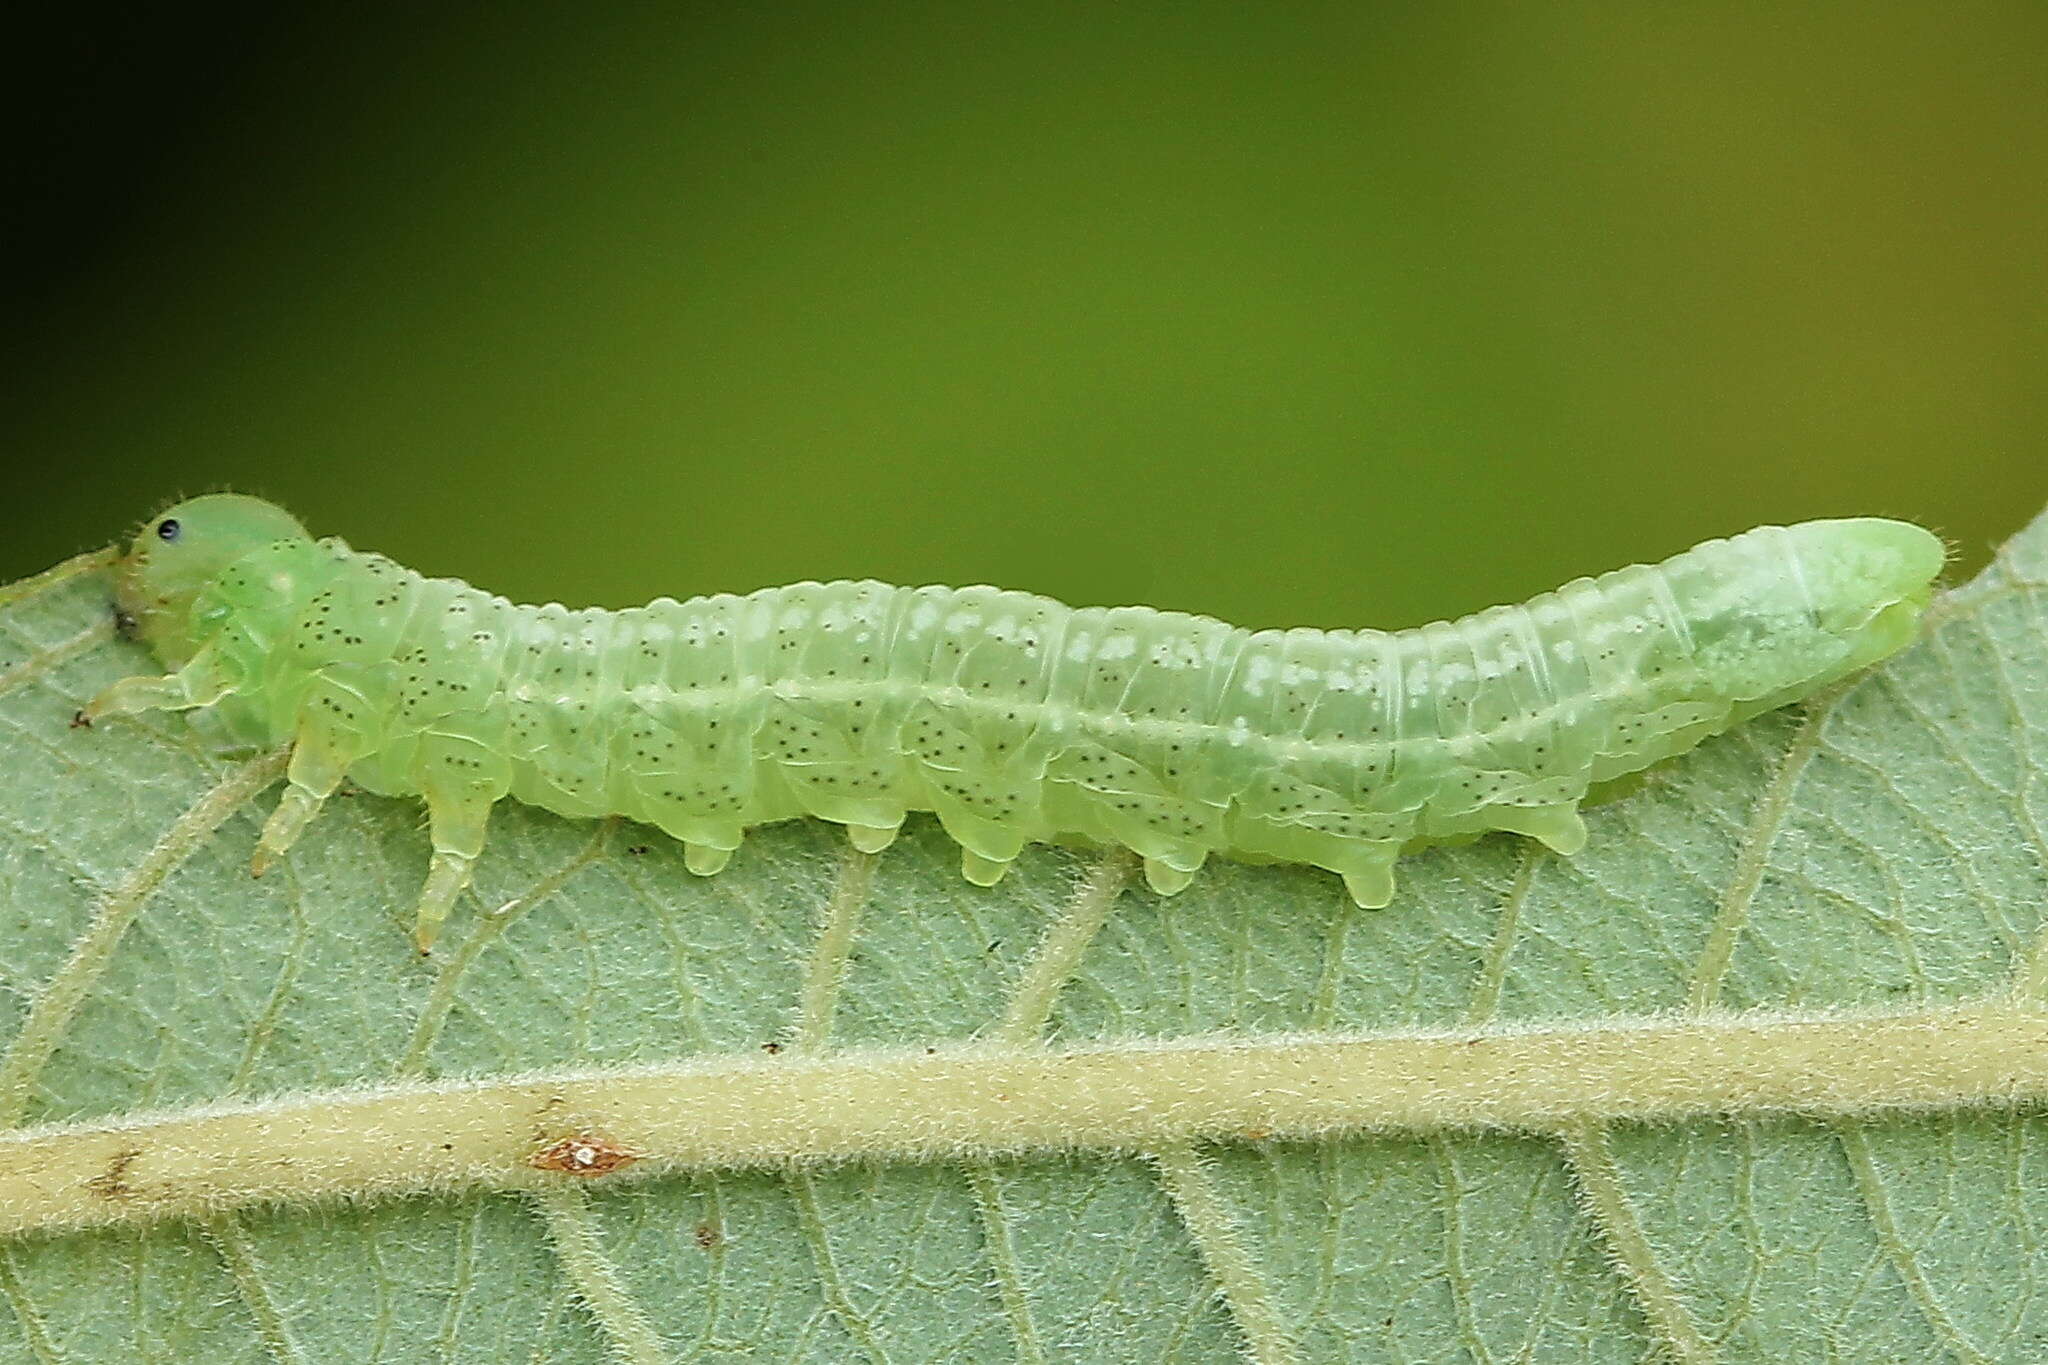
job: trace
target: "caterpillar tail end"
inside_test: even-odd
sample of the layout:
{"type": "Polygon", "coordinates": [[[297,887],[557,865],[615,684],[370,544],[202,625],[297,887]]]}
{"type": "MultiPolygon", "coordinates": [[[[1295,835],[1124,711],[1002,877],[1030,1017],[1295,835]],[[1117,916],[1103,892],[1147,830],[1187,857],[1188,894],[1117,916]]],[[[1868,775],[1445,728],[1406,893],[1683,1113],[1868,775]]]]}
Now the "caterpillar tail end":
{"type": "Polygon", "coordinates": [[[413,940],[420,956],[428,956],[449,915],[456,898],[469,883],[474,859],[460,854],[435,850],[417,908],[413,940]]]}

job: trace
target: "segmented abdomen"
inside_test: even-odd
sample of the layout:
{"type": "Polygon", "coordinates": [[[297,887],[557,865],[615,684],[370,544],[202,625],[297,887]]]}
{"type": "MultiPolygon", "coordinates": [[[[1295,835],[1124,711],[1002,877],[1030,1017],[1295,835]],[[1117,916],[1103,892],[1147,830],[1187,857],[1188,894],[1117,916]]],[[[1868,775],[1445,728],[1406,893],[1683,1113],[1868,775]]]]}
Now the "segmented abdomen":
{"type": "MultiPolygon", "coordinates": [[[[691,845],[692,866],[713,871],[750,825],[809,813],[843,823],[878,847],[909,810],[932,809],[968,852],[969,874],[990,881],[1026,842],[1074,834],[1136,848],[1163,889],[1171,889],[1213,852],[1313,863],[1342,872],[1364,904],[1385,903],[1393,856],[1406,841],[1503,827],[1576,847],[1576,804],[1591,783],[1649,764],[1779,697],[1744,686],[1744,651],[1808,650],[1819,667],[1843,647],[1813,622],[1788,547],[1765,530],[1667,561],[1577,582],[1527,603],[1408,631],[1243,631],[1203,618],[1141,608],[1075,609],[1025,593],[836,582],[608,611],[521,606],[325,542],[335,577],[296,610],[273,699],[344,681],[362,702],[354,776],[377,791],[424,792],[452,783],[484,802],[504,794],[575,817],[616,813],[657,825],[691,845]],[[337,617],[350,623],[345,645],[318,628],[337,617]]],[[[282,739],[296,699],[271,711],[282,739]]]]}

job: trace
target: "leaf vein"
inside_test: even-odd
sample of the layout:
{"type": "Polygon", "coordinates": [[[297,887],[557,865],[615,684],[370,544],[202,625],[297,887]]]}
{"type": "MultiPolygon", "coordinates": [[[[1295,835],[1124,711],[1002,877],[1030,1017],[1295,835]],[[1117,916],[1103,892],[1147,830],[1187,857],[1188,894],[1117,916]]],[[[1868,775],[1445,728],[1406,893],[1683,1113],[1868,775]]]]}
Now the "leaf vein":
{"type": "Polygon", "coordinates": [[[38,678],[114,638],[111,624],[95,623],[65,640],[37,651],[19,664],[0,672],[0,697],[38,678]]]}
{"type": "Polygon", "coordinates": [[[1768,864],[1770,852],[1792,806],[1792,793],[1819,744],[1821,727],[1842,691],[1837,689],[1812,704],[1752,810],[1751,818],[1738,845],[1734,870],[1702,948],[1688,992],[1688,1007],[1697,1012],[1716,1003],[1755,895],[1768,864]]]}
{"type": "Polygon", "coordinates": [[[1046,1365],[1047,1359],[1035,1322],[1011,1232],[1008,1213],[1002,1201],[1000,1185],[993,1167],[986,1163],[972,1163],[966,1168],[980,1212],[988,1255],[1020,1365],[1046,1365]]]}
{"type": "Polygon", "coordinates": [[[1584,1210],[1660,1345],[1677,1365],[1714,1365],[1719,1355],[1702,1334],[1657,1257],[1641,1225],[1607,1141],[1606,1126],[1595,1119],[1562,1128],[1559,1139],[1581,1195],[1584,1210]]]}
{"type": "Polygon", "coordinates": [[[64,1358],[50,1339],[48,1331],[22,1283],[13,1248],[0,1248],[0,1294],[4,1294],[22,1331],[26,1343],[41,1365],[62,1365],[64,1358]]]}
{"type": "Polygon", "coordinates": [[[598,1324],[622,1365],[662,1365],[668,1354],[643,1308],[629,1295],[605,1249],[585,1191],[565,1179],[535,1189],[533,1197],[545,1220],[549,1242],[582,1303],[598,1324]]]}
{"type": "Polygon", "coordinates": [[[537,879],[526,891],[492,911],[477,916],[471,930],[455,953],[444,962],[417,1016],[413,1032],[394,1072],[401,1078],[425,1074],[428,1058],[453,1006],[456,987],[466,971],[493,941],[534,907],[556,894],[580,871],[598,858],[607,845],[616,822],[601,821],[581,850],[554,869],[537,879]]]}
{"type": "Polygon", "coordinates": [[[887,1365],[889,1357],[879,1341],[872,1323],[852,1303],[829,1240],[828,1231],[812,1177],[806,1170],[791,1173],[786,1183],[797,1206],[805,1237],[819,1281],[826,1310],[836,1317],[864,1354],[876,1365],[887,1365]]]}
{"type": "Polygon", "coordinates": [[[76,1012],[107,965],[119,941],[151,895],[197,849],[216,828],[283,773],[286,753],[282,749],[231,770],[226,777],[187,811],[144,857],[128,878],[101,901],[93,921],[74,943],[71,955],[46,984],[0,1061],[0,1129],[17,1124],[27,1109],[42,1068],[55,1051],[76,1012]]]}
{"type": "Polygon", "coordinates": [[[792,1045],[797,1052],[814,1052],[824,1047],[832,1026],[838,998],[862,912],[870,896],[875,858],[848,845],[842,852],[840,865],[828,898],[821,911],[817,937],[803,977],[792,1045]]]}
{"type": "Polygon", "coordinates": [[[1265,1271],[1246,1245],[1245,1230],[1193,1145],[1179,1144],[1147,1153],[1241,1335],[1245,1357],[1255,1365],[1293,1365],[1301,1359],[1295,1336],[1281,1315],[1265,1271]]]}
{"type": "Polygon", "coordinates": [[[254,1319],[258,1335],[270,1357],[281,1365],[302,1365],[306,1358],[294,1337],[286,1319],[267,1286],[254,1247],[245,1228],[232,1213],[208,1221],[204,1227],[205,1236],[236,1285],[237,1292],[254,1319]]]}
{"type": "Polygon", "coordinates": [[[1899,1227],[1874,1156],[1863,1133],[1848,1124],[1836,1124],[1835,1131],[1853,1173],[1858,1192],[1884,1254],[1902,1281],[1916,1309],[1946,1350],[1965,1365],[1993,1365],[1992,1358],[1973,1345],[1946,1312],[1924,1274],[1918,1258],[1899,1227]]]}

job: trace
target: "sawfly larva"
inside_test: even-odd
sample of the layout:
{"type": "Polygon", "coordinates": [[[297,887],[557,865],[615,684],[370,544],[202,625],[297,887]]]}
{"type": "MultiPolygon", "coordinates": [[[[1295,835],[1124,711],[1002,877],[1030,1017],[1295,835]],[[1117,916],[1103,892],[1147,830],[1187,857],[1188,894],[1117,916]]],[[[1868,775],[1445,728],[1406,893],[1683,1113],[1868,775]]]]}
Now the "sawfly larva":
{"type": "Polygon", "coordinates": [[[1139,607],[1077,609],[1017,591],[813,582],[617,611],[523,606],[306,533],[290,515],[259,499],[221,493],[183,502],[147,522],[117,566],[118,605],[172,673],[117,682],[84,715],[212,706],[239,740],[292,746],[286,792],[259,836],[257,871],[286,852],[345,776],[372,792],[425,798],[433,855],[417,911],[416,942],[425,952],[470,876],[493,804],[507,796],[571,817],[628,816],[682,840],[691,871],[717,873],[752,825],[808,815],[843,824],[859,850],[882,850],[911,810],[931,810],[961,847],[966,878],[992,885],[1027,842],[1075,838],[1135,849],[1156,892],[1180,891],[1211,853],[1332,869],[1361,907],[1386,906],[1404,847],[1492,830],[1517,831],[1569,855],[1586,839],[1577,806],[1591,787],[1671,756],[1749,716],[1793,701],[1898,649],[1911,638],[1945,556],[1939,540],[1913,524],[1864,518],[1762,528],[1457,620],[1401,631],[1243,630],[1206,618],[1139,607]]]}

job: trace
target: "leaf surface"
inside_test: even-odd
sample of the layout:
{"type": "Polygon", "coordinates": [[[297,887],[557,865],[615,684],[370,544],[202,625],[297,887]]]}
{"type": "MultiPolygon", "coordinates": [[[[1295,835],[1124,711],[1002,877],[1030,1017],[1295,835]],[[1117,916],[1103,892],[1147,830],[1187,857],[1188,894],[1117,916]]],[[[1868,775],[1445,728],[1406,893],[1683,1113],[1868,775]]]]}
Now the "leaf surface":
{"type": "Polygon", "coordinates": [[[0,1361],[1781,1361],[2028,1361],[2048,1358],[2048,1130],[2040,1118],[2048,1005],[2048,517],[1938,606],[1922,643],[1839,693],[1724,735],[1590,816],[1590,845],[1568,861],[1507,837],[1411,858],[1392,908],[1358,912],[1325,873],[1215,864],[1171,902],[1137,889],[1119,857],[1034,849],[997,889],[963,883],[954,850],[928,819],[871,862],[813,822],[760,830],[719,878],[694,879],[661,834],[501,807],[476,882],[433,961],[413,957],[406,929],[427,851],[416,806],[359,795],[336,800],[275,874],[246,872],[275,762],[224,758],[178,716],[70,728],[78,704],[149,659],[113,635],[104,582],[87,564],[0,596],[0,1118],[22,1130],[0,1143],[0,1361]]]}

